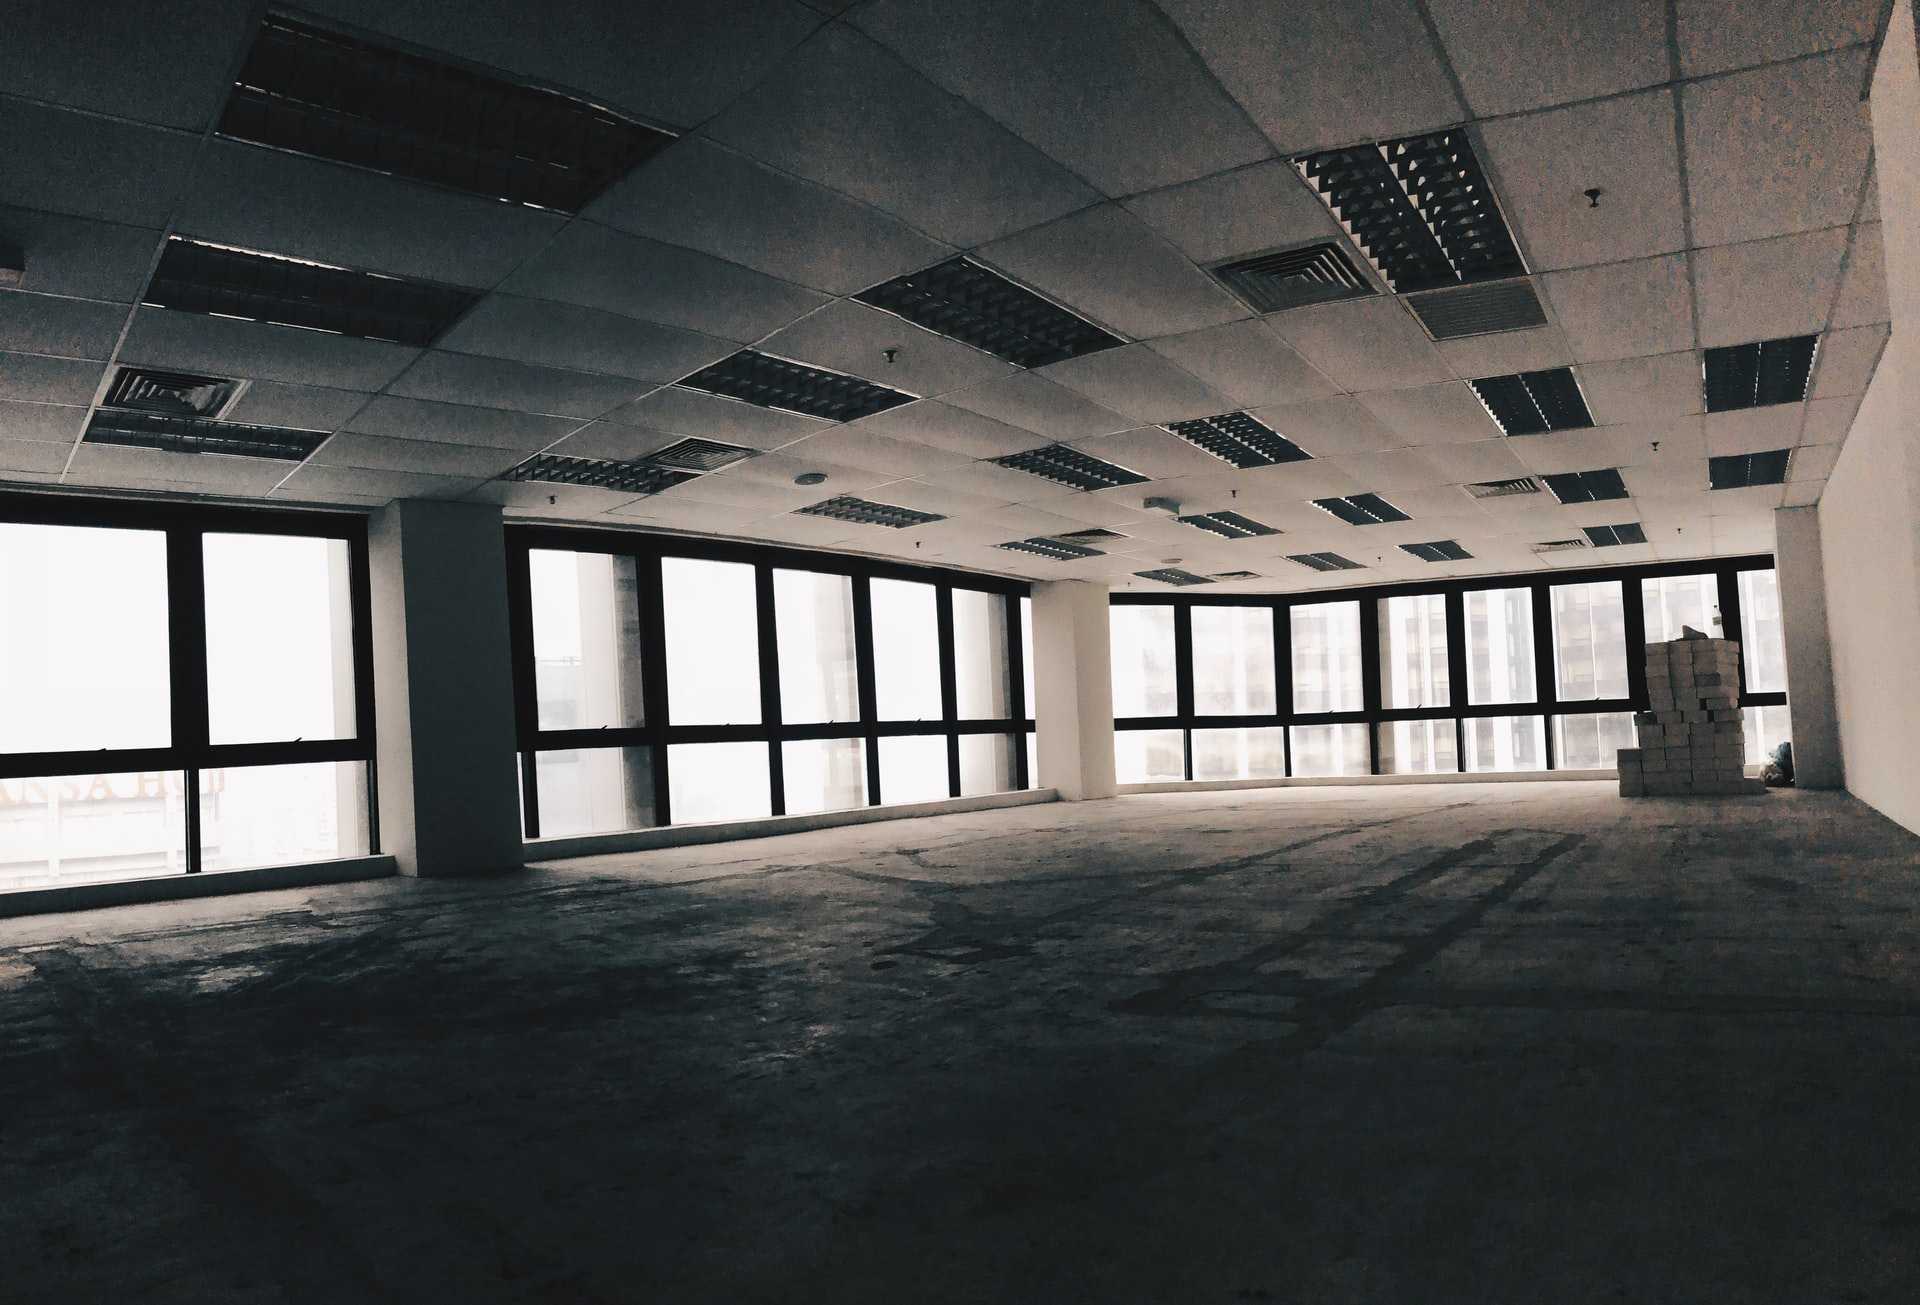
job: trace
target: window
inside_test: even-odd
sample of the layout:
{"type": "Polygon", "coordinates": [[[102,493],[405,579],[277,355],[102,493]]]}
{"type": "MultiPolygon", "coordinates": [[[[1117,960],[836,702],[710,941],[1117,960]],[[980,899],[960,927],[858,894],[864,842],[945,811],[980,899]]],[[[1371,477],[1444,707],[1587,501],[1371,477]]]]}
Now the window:
{"type": "Polygon", "coordinates": [[[537,550],[529,554],[537,705],[540,728],[558,730],[635,726],[644,723],[644,706],[640,683],[638,588],[634,558],[604,554],[537,550]]]}
{"type": "Polygon", "coordinates": [[[1750,706],[1743,710],[1743,731],[1745,743],[1745,764],[1755,766],[1763,765],[1772,759],[1772,753],[1780,744],[1791,742],[1791,727],[1788,706],[1783,705],[1750,706]]]}
{"type": "Polygon", "coordinates": [[[1543,718],[1538,716],[1470,717],[1464,723],[1466,748],[1465,769],[1470,772],[1504,772],[1541,770],[1545,768],[1545,734],[1543,718]]]}
{"type": "Polygon", "coordinates": [[[1368,752],[1368,727],[1363,724],[1326,724],[1290,727],[1290,737],[1294,777],[1360,776],[1370,772],[1368,752]]]}
{"type": "Polygon", "coordinates": [[[859,716],[852,579],[845,576],[775,568],[773,574],[782,720],[787,724],[856,721],[859,716]]]}
{"type": "Polygon", "coordinates": [[[754,568],[746,564],[667,556],[661,562],[669,718],[672,725],[758,724],[761,720],[757,615],[754,568]]]}
{"type": "Polygon", "coordinates": [[[1450,703],[1446,606],[1442,593],[1379,599],[1378,606],[1382,706],[1389,709],[1444,707],[1450,703]]]}
{"type": "Polygon", "coordinates": [[[1117,605],[1110,608],[1110,624],[1113,708],[1116,717],[1170,716],[1177,711],[1174,614],[1172,606],[1117,605]]]}
{"type": "Polygon", "coordinates": [[[1116,734],[1116,780],[1120,784],[1180,781],[1186,778],[1185,751],[1182,730],[1125,730],[1116,734]]]}
{"type": "Polygon", "coordinates": [[[350,738],[356,728],[347,541],[295,536],[210,534],[203,537],[206,606],[209,737],[214,744],[350,738]]]}
{"type": "Polygon", "coordinates": [[[674,825],[762,818],[771,815],[768,748],[764,742],[721,742],[668,746],[667,751],[671,818],[674,825]]]}
{"type": "Polygon", "coordinates": [[[1280,727],[1267,728],[1201,729],[1192,732],[1194,780],[1220,780],[1282,777],[1286,774],[1284,732],[1280,727]]]}
{"type": "Polygon", "coordinates": [[[1776,570],[1743,570],[1738,576],[1740,598],[1745,687],[1748,692],[1760,693],[1786,692],[1787,684],[1783,630],[1776,570]]]}
{"type": "Polygon", "coordinates": [[[1632,712],[1557,715],[1554,720],[1556,767],[1560,769],[1617,769],[1619,749],[1637,746],[1632,712]]]}
{"type": "MultiPolygon", "coordinates": [[[[1023,596],[1019,600],[1022,628],[1021,636],[1023,680],[1023,700],[1025,717],[1032,720],[1037,714],[1037,700],[1035,690],[1035,647],[1033,636],[1032,602],[1030,597],[1023,596]]],[[[1035,773],[1030,765],[1029,774],[1035,773]]]]}
{"type": "Polygon", "coordinates": [[[608,832],[647,827],[656,824],[653,747],[575,749],[536,753],[536,767],[542,831],[550,837],[608,832]]]}
{"type": "Polygon", "coordinates": [[[1561,701],[1626,698],[1628,691],[1622,586],[1617,580],[1553,586],[1551,594],[1557,693],[1561,701]]]}
{"type": "Polygon", "coordinates": [[[951,591],[957,716],[958,720],[1003,719],[1009,716],[1007,601],[1004,596],[956,587],[951,591]]]}
{"type": "Polygon", "coordinates": [[[1644,617],[1645,643],[1666,642],[1679,639],[1687,626],[1716,637],[1721,634],[1721,619],[1717,577],[1714,573],[1646,578],[1641,582],[1644,617]]]}
{"type": "Polygon", "coordinates": [[[1191,633],[1193,653],[1194,711],[1197,715],[1266,715],[1276,711],[1273,609],[1263,607],[1194,606],[1191,610],[1191,633]]]}
{"type": "Polygon", "coordinates": [[[961,734],[959,738],[960,796],[972,796],[1010,791],[1015,789],[1013,740],[1008,736],[997,734],[961,734]]]}
{"type": "Polygon", "coordinates": [[[323,762],[204,770],[199,773],[202,861],[208,870],[313,862],[367,854],[369,841],[368,788],[364,762],[323,762]]]}
{"type": "Polygon", "coordinates": [[[865,745],[861,738],[816,740],[790,740],[781,745],[784,775],[785,803],[787,814],[803,814],[863,806],[868,802],[865,745]]]}
{"type": "Polygon", "coordinates": [[[1393,722],[1380,725],[1380,771],[1385,774],[1453,773],[1458,771],[1456,731],[1453,718],[1443,719],[1393,722]]]}
{"type": "Polygon", "coordinates": [[[943,718],[936,591],[931,584],[877,578],[871,584],[877,713],[882,721],[938,721],[943,718]]]}
{"type": "MultiPolygon", "coordinates": [[[[1362,662],[1360,651],[1360,609],[1358,601],[1295,605],[1289,612],[1291,645],[1294,709],[1301,713],[1356,711],[1363,707],[1362,662]]],[[[1296,749],[1295,774],[1301,773],[1296,749]]]]}
{"type": "Polygon", "coordinates": [[[882,798],[888,804],[915,803],[945,799],[950,795],[946,741],[944,735],[915,735],[882,738],[878,741],[882,798]]]}
{"type": "Polygon", "coordinates": [[[1536,701],[1537,697],[1535,671],[1531,591],[1522,587],[1467,591],[1464,596],[1469,704],[1476,705],[1536,701]]]}

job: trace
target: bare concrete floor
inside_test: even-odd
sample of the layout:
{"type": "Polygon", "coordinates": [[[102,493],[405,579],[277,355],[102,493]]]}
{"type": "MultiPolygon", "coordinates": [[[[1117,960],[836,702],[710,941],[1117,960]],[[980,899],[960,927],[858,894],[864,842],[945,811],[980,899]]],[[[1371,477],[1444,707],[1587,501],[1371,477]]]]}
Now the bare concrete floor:
{"type": "Polygon", "coordinates": [[[1181,794],[975,814],[603,860],[481,883],[394,882],[0,923],[0,1299],[27,1302],[1914,1302],[1920,1283],[1920,842],[1843,796],[1785,793],[1735,801],[1619,800],[1602,784],[1552,784],[1181,794]]]}

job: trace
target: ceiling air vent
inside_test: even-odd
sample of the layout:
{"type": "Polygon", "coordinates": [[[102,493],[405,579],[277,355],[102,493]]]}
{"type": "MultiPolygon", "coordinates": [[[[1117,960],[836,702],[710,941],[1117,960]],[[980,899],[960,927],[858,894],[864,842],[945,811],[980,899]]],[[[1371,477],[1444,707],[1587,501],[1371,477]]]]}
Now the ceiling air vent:
{"type": "Polygon", "coordinates": [[[1400,545],[1401,549],[1416,557],[1429,562],[1439,562],[1467,560],[1473,556],[1454,540],[1442,540],[1422,543],[1400,545]]]}
{"type": "Polygon", "coordinates": [[[1787,473],[1791,452],[1790,448],[1770,451],[1708,458],[1710,490],[1718,490],[1762,486],[1783,483],[1787,473]]]}
{"type": "Polygon", "coordinates": [[[1101,550],[1072,543],[1060,538],[1035,537],[1023,540],[1012,541],[996,545],[1000,549],[1064,561],[1104,555],[1101,550]]]}
{"type": "Polygon", "coordinates": [[[1148,478],[1118,465],[1109,463],[1063,444],[1056,444],[992,459],[996,465],[1025,472],[1071,488],[1088,491],[1147,482],[1148,478]]]}
{"type": "Polygon", "coordinates": [[[1212,577],[1198,575],[1178,567],[1163,567],[1134,573],[1137,577],[1180,587],[1213,583],[1212,577]]]}
{"type": "Polygon", "coordinates": [[[1241,469],[1260,467],[1311,459],[1311,455],[1246,412],[1242,411],[1168,423],[1165,429],[1208,453],[1241,469]]]}
{"type": "Polygon", "coordinates": [[[647,455],[646,460],[657,465],[699,473],[711,472],[737,463],[755,455],[754,450],[691,436],[647,455]]]}
{"type": "Polygon", "coordinates": [[[1510,280],[1435,291],[1407,297],[1407,303],[1433,340],[1439,341],[1533,328],[1546,324],[1545,313],[1532,283],[1524,277],[1510,280]]]}
{"type": "Polygon", "coordinates": [[[1258,312],[1265,313],[1368,295],[1376,292],[1337,244],[1325,242],[1294,249],[1272,252],[1213,266],[1212,274],[1258,312]]]}
{"type": "Polygon", "coordinates": [[[1618,470],[1609,468],[1591,471],[1545,475],[1543,478],[1548,488],[1562,505],[1628,498],[1628,494],[1618,470]]]}
{"type": "Polygon", "coordinates": [[[119,370],[104,403],[108,407],[178,416],[213,418],[219,416],[245,387],[246,382],[205,376],[124,367],[119,370]]]}
{"type": "Polygon", "coordinates": [[[1212,573],[1211,579],[1219,581],[1240,581],[1256,579],[1260,578],[1259,574],[1251,571],[1243,570],[1212,573]]]}
{"type": "Polygon", "coordinates": [[[1176,518],[1181,522],[1232,540],[1275,535],[1282,532],[1231,510],[1213,513],[1189,515],[1176,518]]]}
{"type": "Polygon", "coordinates": [[[1585,539],[1576,538],[1541,542],[1531,546],[1531,551],[1537,554],[1581,550],[1590,547],[1589,542],[1585,539]]]}
{"type": "Polygon", "coordinates": [[[1501,431],[1509,437],[1593,427],[1592,417],[1570,368],[1559,368],[1473,380],[1468,382],[1501,431]]]}
{"type": "Polygon", "coordinates": [[[764,407],[834,421],[845,422],[879,413],[909,402],[915,397],[853,376],[827,371],[746,348],[679,381],[679,385],[764,407]]]}
{"type": "Polygon", "coordinates": [[[181,311],[252,320],[420,347],[428,345],[473,304],[479,295],[468,290],[171,236],[143,297],[143,304],[181,311]]]}
{"type": "Polygon", "coordinates": [[[795,510],[797,514],[818,516],[851,523],[900,529],[945,520],[944,516],[889,504],[874,502],[851,496],[838,496],[816,504],[795,510]]]}
{"type": "Polygon", "coordinates": [[[501,480],[517,482],[536,482],[597,488],[643,496],[653,494],[696,478],[695,473],[655,465],[647,461],[628,461],[593,459],[551,454],[538,454],[526,459],[503,474],[501,480]]]}
{"type": "Polygon", "coordinates": [[[1506,480],[1471,483],[1464,486],[1468,494],[1477,499],[1487,499],[1540,493],[1541,486],[1531,476],[1506,480]]]}
{"type": "Polygon", "coordinates": [[[103,408],[93,414],[85,434],[84,442],[144,448],[182,454],[211,454],[292,461],[302,461],[329,437],[324,433],[286,428],[222,422],[205,418],[103,408]]]}
{"type": "Polygon", "coordinates": [[[217,128],[226,137],[531,206],[573,214],[612,182],[672,142],[673,137],[571,96],[508,81],[470,68],[343,36],[277,15],[269,15],[250,49],[217,128]]]}
{"type": "Polygon", "coordinates": [[[1288,555],[1289,560],[1315,571],[1326,572],[1343,570],[1364,569],[1362,564],[1350,560],[1339,554],[1330,552],[1288,555]]]}
{"type": "Polygon", "coordinates": [[[1339,498],[1313,499],[1313,505],[1350,524],[1362,526],[1397,522],[1409,520],[1409,516],[1377,495],[1368,493],[1339,498]]]}
{"type": "Polygon", "coordinates": [[[1060,533],[1050,537],[1057,540],[1082,543],[1101,542],[1109,542],[1127,538],[1126,534],[1102,527],[1096,527],[1060,533]]]}
{"type": "Polygon", "coordinates": [[[854,296],[858,301],[893,313],[921,327],[999,357],[1020,367],[1034,368],[1118,346],[1122,340],[967,257],[956,257],[933,267],[898,277],[854,296]]]}
{"type": "Polygon", "coordinates": [[[1615,526],[1587,526],[1583,529],[1593,547],[1605,547],[1646,543],[1647,539],[1642,526],[1637,523],[1626,523],[1615,526]]]}
{"type": "Polygon", "coordinates": [[[1717,412],[1797,402],[1804,398],[1817,344],[1817,336],[1807,335],[1704,350],[1703,384],[1706,412],[1717,412]]]}

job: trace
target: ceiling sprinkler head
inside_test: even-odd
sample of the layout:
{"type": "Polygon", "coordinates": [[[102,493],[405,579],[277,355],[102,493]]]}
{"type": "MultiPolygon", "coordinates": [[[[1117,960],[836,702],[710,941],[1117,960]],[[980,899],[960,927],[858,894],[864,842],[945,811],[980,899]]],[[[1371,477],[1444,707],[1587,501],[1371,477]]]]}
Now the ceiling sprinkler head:
{"type": "Polygon", "coordinates": [[[893,347],[889,347],[882,350],[883,356],[886,362],[891,366],[896,360],[899,350],[893,347]]]}
{"type": "Polygon", "coordinates": [[[1598,208],[1600,196],[1604,193],[1603,189],[1596,187],[1586,189],[1583,193],[1588,200],[1590,208],[1598,208]]]}

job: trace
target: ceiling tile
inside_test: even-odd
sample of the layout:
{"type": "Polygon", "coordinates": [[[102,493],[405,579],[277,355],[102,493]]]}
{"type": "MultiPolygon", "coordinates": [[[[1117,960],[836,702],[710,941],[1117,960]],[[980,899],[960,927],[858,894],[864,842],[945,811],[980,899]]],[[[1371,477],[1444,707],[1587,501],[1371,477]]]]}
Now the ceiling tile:
{"type": "Polygon", "coordinates": [[[1346,0],[1297,0],[1286,7],[1284,39],[1250,39],[1250,34],[1272,31],[1276,13],[1269,0],[1159,0],[1162,7],[1270,139],[1286,153],[1413,133],[1455,123],[1465,116],[1446,69],[1413,0],[1376,0],[1362,5],[1346,0]]]}
{"type": "Polygon", "coordinates": [[[516,411],[381,395],[370,400],[346,425],[350,431],[455,444],[477,445],[528,452],[543,448],[580,426],[577,419],[521,413],[516,411]]]}
{"type": "Polygon", "coordinates": [[[893,314],[845,298],[821,308],[771,336],[757,346],[761,351],[869,380],[916,396],[930,397],[1013,374],[1019,369],[995,356],[922,329],[893,314]]]}
{"type": "Polygon", "coordinates": [[[616,461],[624,461],[637,459],[685,438],[682,434],[599,419],[581,426],[559,442],[539,451],[558,455],[616,461]]]}
{"type": "Polygon", "coordinates": [[[774,72],[702,130],[706,134],[789,171],[819,181],[898,216],[937,239],[967,248],[1059,216],[1098,198],[1088,186],[978,110],[938,88],[871,41],[842,25],[826,26],[774,72]]]}
{"type": "Polygon", "coordinates": [[[1861,94],[1866,60],[1863,52],[1851,51],[1690,84],[1682,90],[1694,242],[1709,246],[1842,225],[1852,220],[1868,163],[1871,135],[1861,94]]]}
{"type": "Polygon", "coordinates": [[[161,237],[160,231],[15,208],[0,208],[0,241],[26,252],[26,266],[18,290],[131,304],[144,287],[161,237]]]}
{"type": "Polygon", "coordinates": [[[1883,5],[1880,0],[1820,0],[1820,4],[1796,0],[1744,0],[1732,5],[1715,0],[1676,0],[1676,40],[1683,75],[1692,78],[1873,40],[1883,5]]]}
{"type": "Polygon", "coordinates": [[[1503,480],[1528,475],[1528,469],[1516,455],[1506,439],[1496,438],[1468,443],[1453,443],[1433,445],[1418,450],[1424,461],[1439,472],[1442,483],[1458,484],[1503,480]]]}
{"type": "Polygon", "coordinates": [[[1316,457],[1376,452],[1409,445],[1410,439],[1387,425],[1353,397],[1343,396],[1301,404],[1260,408],[1251,414],[1316,457]]]}
{"type": "Polygon", "coordinates": [[[1369,487],[1354,478],[1332,460],[1317,458],[1311,461],[1290,463],[1252,469],[1239,473],[1238,478],[1254,492],[1304,504],[1316,498],[1348,495],[1367,491],[1369,487]]]}
{"type": "Polygon", "coordinates": [[[1180,333],[1249,316],[1251,312],[1154,232],[1120,206],[1103,205],[985,247],[981,252],[983,260],[1115,331],[1141,339],[1180,333]]]}
{"type": "Polygon", "coordinates": [[[472,501],[500,504],[513,517],[566,519],[579,520],[593,518],[632,501],[636,496],[630,492],[606,490],[595,487],[536,482],[484,481],[462,497],[472,501]]]}
{"type": "Polygon", "coordinates": [[[1232,407],[1245,408],[1302,402],[1335,394],[1335,386],[1284,343],[1265,320],[1249,319],[1155,340],[1148,347],[1225,396],[1232,407]]]}
{"type": "MultiPolygon", "coordinates": [[[[758,517],[780,515],[821,501],[822,495],[837,492],[833,488],[796,486],[789,482],[783,485],[736,477],[723,471],[698,476],[692,480],[665,490],[659,496],[660,502],[690,502],[719,505],[758,517]]],[[[851,492],[851,486],[838,486],[838,492],[851,492]]]]}
{"type": "Polygon", "coordinates": [[[104,359],[110,356],[128,314],[127,305],[0,290],[0,350],[86,359],[104,359]]]}
{"type": "Polygon", "coordinates": [[[1454,373],[1464,380],[1568,366],[1574,361],[1567,343],[1557,326],[1550,324],[1536,329],[1512,331],[1441,341],[1436,346],[1454,373]]]}
{"type": "Polygon", "coordinates": [[[506,360],[430,351],[388,388],[396,396],[585,419],[598,416],[633,399],[646,388],[641,381],[542,367],[506,360]]]}
{"type": "Polygon", "coordinates": [[[1492,183],[1535,271],[1548,270],[1639,258],[1682,250],[1686,243],[1672,92],[1662,90],[1481,124],[1492,183]],[[1603,191],[1595,208],[1583,192],[1592,187],[1603,191]]]}
{"type": "Polygon", "coordinates": [[[1829,478],[1841,452],[1841,445],[1828,444],[1797,448],[1791,456],[1788,474],[1789,485],[1810,481],[1823,482],[1829,478]]]}
{"type": "Polygon", "coordinates": [[[263,379],[372,392],[383,387],[409,365],[422,351],[390,342],[368,340],[252,321],[242,321],[144,306],[135,311],[133,323],[119,354],[119,361],[217,376],[263,379]]]}
{"type": "Polygon", "coordinates": [[[411,438],[396,438],[345,432],[333,435],[309,460],[311,465],[358,468],[452,476],[470,479],[494,477],[515,465],[526,455],[518,451],[485,446],[443,443],[411,438]]]}
{"type": "Polygon", "coordinates": [[[1890,316],[1881,223],[1873,222],[1856,226],[1839,297],[1834,307],[1830,326],[1835,329],[1888,321],[1890,316]]]}
{"type": "Polygon", "coordinates": [[[1813,333],[1822,330],[1836,296],[1847,239],[1844,227],[1830,230],[1696,251],[1694,269],[1699,306],[1701,344],[1710,347],[1813,333]]]}
{"type": "Polygon", "coordinates": [[[1845,397],[1836,399],[1814,399],[1806,404],[1806,418],[1801,437],[1803,445],[1813,445],[1843,442],[1848,434],[1860,405],[1859,397],[1845,397]]]}
{"type": "Polygon", "coordinates": [[[750,344],[826,302],[826,296],[701,253],[625,235],[590,223],[574,222],[500,287],[511,293],[587,306],[750,344]]]}
{"type": "Polygon", "coordinates": [[[1887,336],[1887,327],[1870,326],[1829,333],[1821,338],[1813,381],[1812,398],[1821,399],[1863,394],[1871,381],[1887,336]]]}
{"type": "Polygon", "coordinates": [[[245,0],[177,0],[160,19],[143,0],[93,0],[83,14],[51,2],[9,7],[6,42],[0,44],[0,82],[13,94],[133,120],[196,130],[206,128],[230,87],[231,64],[238,47],[248,35],[255,8],[245,0]]]}
{"type": "Polygon", "coordinates": [[[436,343],[447,351],[599,372],[657,383],[673,382],[737,351],[737,344],[715,337],[580,306],[494,293],[484,298],[436,343]]]}
{"type": "Polygon", "coordinates": [[[1508,446],[1531,473],[1558,474],[1598,468],[1643,464],[1654,460],[1649,444],[1657,438],[1670,453],[1684,452],[1690,457],[1705,456],[1699,416],[1686,416],[1653,426],[1639,424],[1610,426],[1512,438],[1508,446]]]}
{"type": "Polygon", "coordinates": [[[861,420],[857,426],[888,437],[926,445],[980,459],[994,458],[1038,447],[1046,442],[1046,437],[937,400],[920,400],[861,420]]]}
{"type": "Polygon", "coordinates": [[[1145,346],[1136,344],[1089,354],[1039,369],[1039,374],[1137,422],[1158,423],[1214,415],[1231,409],[1233,405],[1223,396],[1145,346]]]}
{"type": "Polygon", "coordinates": [[[40,478],[57,479],[64,470],[72,451],[71,441],[57,443],[6,438],[5,416],[0,413],[0,482],[23,482],[40,478]]]}
{"type": "Polygon", "coordinates": [[[930,239],[875,208],[811,182],[768,168],[709,140],[689,136],[613,185],[584,215],[635,235],[696,249],[802,285],[838,294],[850,294],[898,275],[937,263],[952,253],[952,247],[930,239]]]}
{"type": "Polygon", "coordinates": [[[795,477],[815,471],[827,475],[826,493],[862,493],[895,478],[887,473],[836,462],[827,462],[809,455],[804,443],[787,450],[763,453],[724,470],[727,478],[787,489],[798,488],[807,490],[816,502],[823,491],[816,488],[794,486],[795,477]]]}
{"type": "Polygon", "coordinates": [[[366,394],[354,391],[253,380],[223,416],[232,421],[319,431],[333,431],[346,422],[369,401],[366,394]]]}
{"type": "Polygon", "coordinates": [[[0,352],[0,399],[48,404],[78,405],[83,408],[90,404],[103,374],[103,365],[97,361],[0,352]]]}
{"type": "Polygon", "coordinates": [[[857,426],[838,426],[782,448],[784,455],[804,461],[815,460],[898,477],[937,475],[941,469],[964,467],[972,461],[965,456],[936,450],[928,446],[890,439],[857,426]]]}
{"type": "Polygon", "coordinates": [[[66,476],[66,483],[129,488],[145,488],[170,482],[174,485],[240,495],[264,495],[292,470],[292,464],[277,460],[176,453],[111,445],[83,443],[77,448],[66,476]]]}
{"type": "Polygon", "coordinates": [[[1111,195],[1129,194],[1221,171],[1269,155],[1270,146],[1236,109],[1184,42],[1146,0],[1087,0],[1068,6],[1048,0],[952,0],[936,5],[879,0],[856,11],[852,21],[914,65],[1111,195]]]}
{"type": "Polygon", "coordinates": [[[1067,442],[1126,429],[1133,424],[1130,420],[1034,373],[1025,372],[946,396],[946,401],[1004,423],[1039,433],[1054,441],[1067,442]]]}
{"type": "Polygon", "coordinates": [[[1327,459],[1365,487],[1367,492],[1384,493],[1403,488],[1430,488],[1446,483],[1446,477],[1427,459],[1425,450],[1402,449],[1384,452],[1337,457],[1327,459]]]}
{"type": "Polygon", "coordinates": [[[1342,388],[1354,391],[1400,387],[1454,379],[1452,373],[1430,339],[1398,301],[1390,297],[1375,297],[1296,309],[1267,318],[1276,332],[1302,356],[1342,388]]]}
{"type": "Polygon", "coordinates": [[[1818,503],[1827,481],[1820,480],[1794,481],[1791,470],[1782,505],[1784,507],[1813,506],[1818,503]]]}
{"type": "Polygon", "coordinates": [[[1153,479],[1163,479],[1187,475],[1210,475],[1223,470],[1229,465],[1168,432],[1154,427],[1142,428],[1076,442],[1075,447],[1091,455],[1127,468],[1153,479]]]}
{"type": "Polygon", "coordinates": [[[154,228],[162,225],[189,176],[197,135],[135,126],[10,99],[0,100],[0,138],[8,142],[8,163],[0,172],[0,204],[154,228]]]}
{"type": "Polygon", "coordinates": [[[1689,350],[1695,347],[1691,290],[1685,256],[1681,254],[1547,274],[1541,278],[1542,288],[1576,362],[1604,361],[1689,350]]]}
{"type": "Polygon", "coordinates": [[[1576,368],[1576,376],[1595,421],[1601,425],[1664,419],[1703,410],[1702,361],[1697,353],[1683,352],[1636,359],[1584,365],[1576,368]]]}
{"type": "Polygon", "coordinates": [[[1766,407],[1707,414],[1703,417],[1708,455],[1715,457],[1794,447],[1799,441],[1804,411],[1801,404],[1784,404],[1766,407]]]}
{"type": "Polygon", "coordinates": [[[1669,77],[1666,37],[1666,0],[1615,0],[1597,5],[1589,0],[1429,0],[1429,9],[1475,116],[1491,116],[1604,96],[1665,82],[1669,77]]]}
{"type": "Polygon", "coordinates": [[[460,498],[483,482],[479,478],[467,476],[449,476],[415,472],[321,465],[310,462],[297,468],[277,492],[277,496],[322,501],[341,495],[364,499],[393,498],[460,498]]]}
{"type": "Polygon", "coordinates": [[[69,445],[78,438],[86,422],[87,410],[85,406],[57,405],[34,402],[0,400],[0,440],[69,445]]]}
{"type": "Polygon", "coordinates": [[[1126,208],[1165,237],[1192,260],[1203,265],[1312,241],[1342,238],[1330,214],[1287,161],[1260,162],[1196,181],[1133,196],[1123,201],[1126,208]]]}
{"type": "Polygon", "coordinates": [[[1698,514],[1698,509],[1705,506],[1709,482],[1706,458],[1692,458],[1657,466],[1645,465],[1620,468],[1622,479],[1632,497],[1647,515],[1664,508],[1678,521],[1698,514]]]}
{"type": "Polygon", "coordinates": [[[1502,433],[1471,388],[1463,382],[1446,383],[1405,389],[1372,391],[1359,397],[1359,402],[1399,437],[1396,443],[1420,446],[1453,443],[1475,443],[1499,437],[1502,433]]]}
{"type": "Polygon", "coordinates": [[[612,421],[684,435],[695,435],[759,449],[772,449],[835,427],[833,423],[792,413],[783,412],[676,386],[659,389],[608,415],[612,421]]]}

